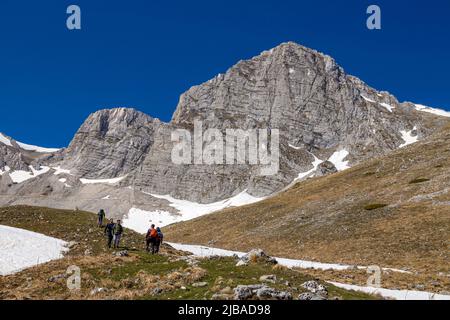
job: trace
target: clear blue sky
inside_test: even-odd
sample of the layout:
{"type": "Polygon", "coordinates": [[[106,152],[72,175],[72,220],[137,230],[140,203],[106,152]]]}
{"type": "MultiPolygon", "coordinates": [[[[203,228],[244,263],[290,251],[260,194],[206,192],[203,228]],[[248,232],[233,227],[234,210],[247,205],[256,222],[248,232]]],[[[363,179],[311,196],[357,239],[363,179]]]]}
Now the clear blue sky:
{"type": "Polygon", "coordinates": [[[221,0],[196,1],[144,0],[44,0],[34,1],[1,0],[0,5],[0,131],[24,142],[53,147],[66,146],[80,125],[89,114],[99,109],[120,106],[134,107],[162,120],[170,120],[180,94],[189,88],[225,71],[239,60],[252,57],[283,42],[291,40],[331,55],[349,73],[359,77],[373,87],[391,92],[399,98],[441,108],[450,107],[450,0],[345,1],[221,0]],[[69,31],[66,27],[66,7],[71,4],[80,5],[82,12],[82,31],[69,31]],[[382,31],[371,31],[366,28],[366,7],[371,4],[378,4],[382,11],[382,31]]]}

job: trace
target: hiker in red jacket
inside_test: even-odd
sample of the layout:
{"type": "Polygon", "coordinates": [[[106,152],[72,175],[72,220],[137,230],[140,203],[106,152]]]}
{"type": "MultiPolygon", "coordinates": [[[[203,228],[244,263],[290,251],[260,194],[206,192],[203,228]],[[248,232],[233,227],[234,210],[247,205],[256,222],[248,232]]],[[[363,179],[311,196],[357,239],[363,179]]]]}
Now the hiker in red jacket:
{"type": "MultiPolygon", "coordinates": [[[[151,245],[154,241],[154,237],[152,237],[156,231],[155,226],[156,225],[152,224],[150,229],[148,231],[146,235],[146,250],[149,251],[150,251],[150,243],[151,245]]],[[[153,245],[152,246],[153,248],[153,245]]]]}

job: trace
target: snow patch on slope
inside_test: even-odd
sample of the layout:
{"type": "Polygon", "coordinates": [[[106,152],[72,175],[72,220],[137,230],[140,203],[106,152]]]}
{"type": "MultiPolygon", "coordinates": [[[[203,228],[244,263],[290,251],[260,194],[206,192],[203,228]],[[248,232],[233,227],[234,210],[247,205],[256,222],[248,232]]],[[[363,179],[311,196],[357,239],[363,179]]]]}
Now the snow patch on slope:
{"type": "Polygon", "coordinates": [[[265,199],[251,196],[245,190],[237,195],[228,199],[208,204],[202,204],[185,200],[176,199],[168,195],[162,195],[148,194],[156,198],[166,200],[170,203],[169,205],[177,210],[179,214],[174,214],[163,210],[147,211],[132,207],[123,221],[124,226],[141,233],[144,233],[148,230],[151,223],[156,224],[161,227],[169,225],[178,222],[190,220],[217,211],[230,207],[237,207],[257,202],[265,199]]]}
{"type": "Polygon", "coordinates": [[[362,98],[367,101],[373,103],[375,103],[375,101],[363,95],[361,95],[362,98]]]}
{"type": "Polygon", "coordinates": [[[10,170],[10,167],[6,166],[2,169],[4,170],[0,169],[0,176],[8,172],[10,172],[11,168],[10,170]]]}
{"type": "Polygon", "coordinates": [[[25,150],[30,151],[41,153],[53,153],[58,151],[62,149],[58,148],[47,148],[31,145],[19,142],[17,142],[17,145],[19,145],[19,147],[25,150]]]}
{"type": "Polygon", "coordinates": [[[305,172],[299,173],[298,177],[294,179],[294,182],[297,181],[301,180],[309,176],[314,173],[317,169],[318,167],[323,161],[318,158],[313,154],[314,160],[312,163],[313,167],[311,170],[305,172]]]}
{"type": "MultiPolygon", "coordinates": [[[[61,149],[55,148],[45,148],[27,144],[16,141],[17,145],[22,149],[27,151],[31,151],[41,153],[53,153],[58,151],[61,149]]],[[[13,147],[14,147],[10,139],[5,136],[1,133],[0,134],[0,143],[2,143],[8,146],[13,147]]]]}
{"type": "Polygon", "coordinates": [[[11,141],[7,138],[1,133],[0,134],[0,143],[2,143],[8,146],[12,147],[11,141]]]}
{"type": "Polygon", "coordinates": [[[14,273],[33,266],[51,261],[52,260],[63,258],[63,253],[69,251],[66,247],[67,243],[62,240],[50,237],[37,233],[25,230],[0,225],[0,276],[14,273]]]}
{"type": "Polygon", "coordinates": [[[349,152],[347,150],[343,149],[338,151],[337,151],[327,160],[329,161],[334,164],[334,165],[338,171],[340,171],[345,170],[350,168],[349,164],[348,166],[348,161],[344,161],[344,160],[349,154],[349,152]]]}
{"type": "Polygon", "coordinates": [[[121,181],[127,177],[125,176],[116,178],[108,179],[85,179],[83,178],[79,179],[82,184],[115,184],[121,181]]]}
{"type": "MultiPolygon", "coordinates": [[[[364,292],[371,294],[379,294],[384,297],[402,300],[449,300],[450,296],[419,291],[398,290],[378,288],[357,286],[333,282],[328,282],[335,286],[349,290],[352,290],[364,292]]],[[[170,243],[168,244],[178,250],[189,252],[198,257],[225,256],[235,256],[242,257],[247,253],[236,251],[226,250],[217,248],[213,248],[199,245],[190,245],[184,244],[170,243]]],[[[324,270],[345,270],[354,267],[349,265],[324,263],[310,261],[290,259],[275,257],[280,265],[290,268],[310,268],[324,270]]],[[[389,270],[395,272],[406,273],[406,271],[392,268],[383,268],[383,270],[389,270]]],[[[367,266],[358,266],[358,269],[367,269],[367,266]]]]}
{"type": "Polygon", "coordinates": [[[381,288],[372,287],[368,287],[346,284],[334,282],[328,282],[336,286],[344,289],[364,292],[370,294],[377,295],[381,295],[382,297],[394,299],[399,300],[450,300],[450,296],[448,295],[437,294],[429,292],[410,290],[397,290],[381,288]]]}
{"type": "MultiPolygon", "coordinates": [[[[198,245],[181,244],[175,243],[170,243],[171,246],[178,250],[185,251],[189,252],[196,256],[200,257],[221,256],[232,256],[236,255],[240,257],[244,256],[246,253],[238,251],[234,251],[216,248],[209,247],[198,245]]],[[[285,258],[275,257],[279,264],[285,266],[289,268],[297,268],[306,269],[310,268],[322,270],[345,270],[350,269],[355,267],[350,265],[340,264],[324,263],[312,261],[285,258]]],[[[391,268],[383,268],[383,270],[389,270],[394,272],[405,273],[409,273],[403,270],[391,268]]],[[[357,266],[358,269],[367,269],[367,266],[357,266]]]]}
{"type": "Polygon", "coordinates": [[[419,111],[426,112],[434,114],[445,117],[450,117],[450,112],[446,111],[441,109],[435,108],[430,107],[419,104],[413,104],[415,105],[415,109],[419,111]]]}
{"type": "Polygon", "coordinates": [[[49,167],[43,166],[38,170],[34,169],[33,166],[29,166],[29,167],[31,171],[27,171],[19,170],[11,172],[8,172],[11,178],[14,183],[21,183],[28,180],[35,178],[40,175],[47,173],[50,169],[49,167]]]}
{"type": "Polygon", "coordinates": [[[413,136],[412,133],[414,131],[418,128],[414,127],[413,130],[408,131],[404,130],[400,131],[402,138],[405,142],[398,147],[401,148],[402,148],[406,146],[417,142],[418,140],[418,136],[413,136]]]}
{"type": "Polygon", "coordinates": [[[66,174],[71,175],[71,170],[63,169],[59,166],[57,167],[53,167],[51,168],[55,170],[54,175],[66,174]]]}
{"type": "Polygon", "coordinates": [[[386,103],[378,103],[385,108],[390,112],[392,113],[394,108],[395,107],[391,105],[386,103]]]}

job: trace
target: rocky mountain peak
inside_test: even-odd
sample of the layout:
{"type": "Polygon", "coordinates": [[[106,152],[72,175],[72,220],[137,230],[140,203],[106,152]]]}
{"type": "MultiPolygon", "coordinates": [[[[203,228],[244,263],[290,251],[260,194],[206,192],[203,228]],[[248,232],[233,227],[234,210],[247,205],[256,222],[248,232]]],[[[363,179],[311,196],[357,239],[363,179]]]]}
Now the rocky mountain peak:
{"type": "Polygon", "coordinates": [[[100,177],[111,178],[126,174],[138,166],[145,156],[153,142],[153,134],[154,126],[159,125],[160,121],[132,108],[113,108],[100,110],[90,115],[77,132],[74,138],[65,152],[63,156],[64,159],[61,165],[72,170],[82,177],[100,177]]]}

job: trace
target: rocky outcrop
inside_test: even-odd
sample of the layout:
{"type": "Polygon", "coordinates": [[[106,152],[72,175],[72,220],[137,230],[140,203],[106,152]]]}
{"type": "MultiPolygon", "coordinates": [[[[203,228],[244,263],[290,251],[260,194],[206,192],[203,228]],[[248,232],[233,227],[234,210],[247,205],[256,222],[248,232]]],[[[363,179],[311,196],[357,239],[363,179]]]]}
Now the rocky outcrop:
{"type": "Polygon", "coordinates": [[[292,300],[292,296],[289,292],[277,290],[273,288],[269,287],[265,285],[261,285],[257,284],[258,285],[243,285],[237,286],[234,290],[234,300],[265,300],[269,299],[280,300],[292,300]]]}
{"type": "Polygon", "coordinates": [[[325,161],[318,165],[316,172],[315,170],[315,176],[322,176],[335,173],[338,171],[334,164],[332,162],[328,161],[325,161]]]}
{"type": "Polygon", "coordinates": [[[139,166],[145,158],[153,143],[154,128],[160,124],[160,121],[134,109],[122,108],[108,110],[101,110],[89,116],[89,117],[80,128],[69,146],[63,155],[63,161],[59,164],[65,168],[70,168],[71,173],[80,177],[93,178],[112,178],[122,176],[128,174],[139,166]]]}

